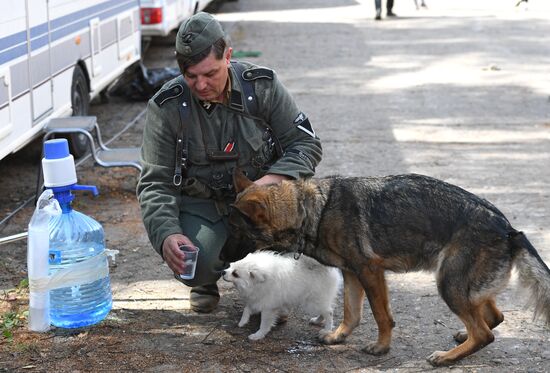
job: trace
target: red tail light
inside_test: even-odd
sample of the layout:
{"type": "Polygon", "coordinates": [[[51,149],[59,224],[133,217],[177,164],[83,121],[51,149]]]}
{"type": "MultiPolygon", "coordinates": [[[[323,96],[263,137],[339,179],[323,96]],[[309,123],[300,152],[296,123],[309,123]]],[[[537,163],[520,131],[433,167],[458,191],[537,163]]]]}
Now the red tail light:
{"type": "Polygon", "coordinates": [[[141,23],[145,25],[162,23],[162,8],[141,8],[141,23]]]}

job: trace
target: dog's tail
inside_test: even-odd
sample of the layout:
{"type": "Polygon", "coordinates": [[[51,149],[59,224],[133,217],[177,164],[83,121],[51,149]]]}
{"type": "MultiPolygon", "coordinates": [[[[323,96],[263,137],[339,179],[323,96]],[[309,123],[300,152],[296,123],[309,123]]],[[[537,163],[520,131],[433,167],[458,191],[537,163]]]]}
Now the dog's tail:
{"type": "Polygon", "coordinates": [[[550,326],[550,270],[538,253],[522,232],[514,231],[509,234],[510,243],[517,253],[515,264],[518,271],[521,284],[526,288],[530,290],[530,295],[529,304],[533,306],[535,311],[534,318],[536,319],[540,317],[544,319],[547,325],[550,326]]]}

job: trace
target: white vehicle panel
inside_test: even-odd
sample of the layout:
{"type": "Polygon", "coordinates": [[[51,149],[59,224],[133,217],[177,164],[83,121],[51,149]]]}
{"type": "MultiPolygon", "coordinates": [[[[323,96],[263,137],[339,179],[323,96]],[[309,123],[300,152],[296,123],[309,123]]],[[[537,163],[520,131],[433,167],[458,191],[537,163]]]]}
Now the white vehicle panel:
{"type": "Polygon", "coordinates": [[[159,9],[162,14],[162,22],[149,24],[142,21],[141,26],[142,34],[145,36],[167,36],[173,31],[177,29],[182,22],[192,15],[195,9],[196,0],[144,0],[140,2],[141,9],[150,9],[152,8],[159,9]]]}
{"type": "Polygon", "coordinates": [[[0,12],[0,159],[23,146],[37,136],[50,118],[72,114],[71,95],[75,65],[80,64],[89,86],[90,99],[97,95],[131,65],[140,59],[141,36],[139,28],[139,0],[2,0],[3,8],[10,11],[0,12]]]}

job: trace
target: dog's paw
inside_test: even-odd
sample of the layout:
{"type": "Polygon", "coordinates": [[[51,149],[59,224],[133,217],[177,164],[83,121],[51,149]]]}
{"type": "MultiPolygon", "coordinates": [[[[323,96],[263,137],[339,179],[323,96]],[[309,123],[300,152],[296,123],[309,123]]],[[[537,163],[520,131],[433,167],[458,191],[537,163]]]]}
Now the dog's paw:
{"type": "Polygon", "coordinates": [[[324,326],[324,324],[325,320],[324,320],[323,316],[319,315],[319,316],[311,318],[309,321],[309,324],[317,326],[324,326]]]}
{"type": "Polygon", "coordinates": [[[426,359],[431,365],[436,367],[440,366],[444,366],[452,364],[455,361],[448,360],[446,357],[448,352],[444,351],[435,351],[426,359]]]}
{"type": "Polygon", "coordinates": [[[320,341],[325,344],[338,344],[344,342],[346,335],[342,334],[343,333],[332,332],[328,332],[328,333],[321,337],[320,335],[320,341]]]}
{"type": "Polygon", "coordinates": [[[265,334],[264,333],[256,332],[257,333],[250,334],[248,337],[249,340],[255,341],[263,339],[265,336],[265,334]]]}
{"type": "Polygon", "coordinates": [[[381,345],[376,342],[374,342],[369,344],[361,350],[369,354],[377,356],[385,354],[390,350],[389,346],[387,346],[381,345]]]}
{"type": "Polygon", "coordinates": [[[331,330],[325,329],[321,329],[319,332],[318,337],[320,341],[323,341],[324,338],[331,333],[331,330]]]}
{"type": "Polygon", "coordinates": [[[238,327],[242,327],[246,325],[248,322],[248,320],[242,320],[238,323],[238,327]]]}

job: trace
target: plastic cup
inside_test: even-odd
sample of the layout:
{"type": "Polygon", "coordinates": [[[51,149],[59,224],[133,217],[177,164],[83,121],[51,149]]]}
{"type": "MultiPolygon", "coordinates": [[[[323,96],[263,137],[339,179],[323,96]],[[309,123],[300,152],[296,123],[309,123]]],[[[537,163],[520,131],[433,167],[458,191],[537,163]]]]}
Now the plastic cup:
{"type": "Polygon", "coordinates": [[[194,278],[198,256],[199,250],[197,247],[190,245],[182,245],[178,248],[185,254],[184,263],[184,268],[183,273],[180,274],[180,278],[187,280],[194,278]]]}

